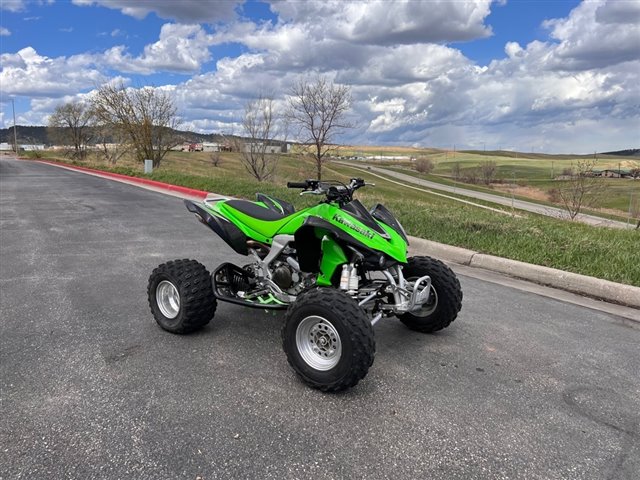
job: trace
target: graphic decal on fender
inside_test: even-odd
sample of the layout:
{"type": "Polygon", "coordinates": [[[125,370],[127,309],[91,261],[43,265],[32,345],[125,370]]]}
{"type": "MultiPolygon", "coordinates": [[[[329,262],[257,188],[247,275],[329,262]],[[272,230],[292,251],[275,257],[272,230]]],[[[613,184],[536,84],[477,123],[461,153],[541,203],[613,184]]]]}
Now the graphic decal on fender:
{"type": "Polygon", "coordinates": [[[348,220],[338,214],[334,214],[331,219],[353,230],[370,239],[374,239],[374,234],[370,231],[354,224],[348,220]]]}

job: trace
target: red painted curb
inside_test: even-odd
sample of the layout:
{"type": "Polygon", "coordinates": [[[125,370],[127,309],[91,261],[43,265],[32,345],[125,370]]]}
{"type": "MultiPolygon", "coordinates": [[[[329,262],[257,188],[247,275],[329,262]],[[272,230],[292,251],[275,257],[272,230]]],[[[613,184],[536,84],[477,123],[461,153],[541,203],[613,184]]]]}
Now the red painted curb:
{"type": "Polygon", "coordinates": [[[208,192],[199,190],[175,185],[149,179],[129,176],[127,175],[104,171],[78,166],[43,160],[37,160],[38,162],[56,166],[60,166],[74,170],[82,171],[96,174],[104,177],[125,180],[132,183],[137,183],[184,194],[186,195],[204,198],[210,193],[208,192]]]}

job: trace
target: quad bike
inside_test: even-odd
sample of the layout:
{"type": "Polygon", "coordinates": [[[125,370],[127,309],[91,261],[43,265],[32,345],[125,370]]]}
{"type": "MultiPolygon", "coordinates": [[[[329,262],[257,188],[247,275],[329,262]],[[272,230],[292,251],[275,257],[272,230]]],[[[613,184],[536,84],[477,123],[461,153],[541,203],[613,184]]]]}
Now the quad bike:
{"type": "Polygon", "coordinates": [[[258,193],[256,202],[208,196],[200,205],[185,199],[186,207],[197,219],[216,233],[237,253],[252,258],[244,267],[224,262],[211,275],[204,266],[194,260],[176,260],[160,265],[151,274],[148,286],[149,305],[157,323],[165,330],[176,333],[188,333],[203,327],[213,318],[218,300],[253,308],[286,310],[282,335],[283,347],[290,364],[305,383],[322,391],[335,392],[355,386],[366,375],[374,360],[375,346],[373,327],[381,318],[395,316],[410,329],[430,333],[447,327],[456,317],[461,308],[462,294],[460,284],[454,273],[442,262],[426,256],[407,258],[407,235],[398,220],[380,203],[369,211],[352,196],[356,190],[366,185],[363,179],[351,179],[349,184],[311,180],[287,183],[287,187],[304,189],[300,193],[325,196],[318,205],[297,211],[287,202],[258,193]]]}

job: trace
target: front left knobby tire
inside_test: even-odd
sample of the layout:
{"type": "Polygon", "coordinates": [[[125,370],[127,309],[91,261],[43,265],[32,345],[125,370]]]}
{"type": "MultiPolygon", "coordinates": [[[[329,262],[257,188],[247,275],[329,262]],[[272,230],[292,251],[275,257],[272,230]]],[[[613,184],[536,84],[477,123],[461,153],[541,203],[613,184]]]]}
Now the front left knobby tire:
{"type": "Polygon", "coordinates": [[[217,304],[212,289],[211,277],[205,266],[194,260],[182,259],[165,263],[154,269],[149,279],[148,288],[148,299],[151,311],[156,321],[164,330],[174,333],[181,334],[193,332],[200,329],[210,322],[214,315],[217,304]]]}
{"type": "Polygon", "coordinates": [[[375,344],[373,329],[370,321],[365,313],[352,298],[343,292],[329,288],[314,288],[301,294],[288,309],[282,333],[283,347],[289,363],[302,380],[308,385],[325,392],[338,392],[352,387],[365,377],[374,360],[375,344]]]}

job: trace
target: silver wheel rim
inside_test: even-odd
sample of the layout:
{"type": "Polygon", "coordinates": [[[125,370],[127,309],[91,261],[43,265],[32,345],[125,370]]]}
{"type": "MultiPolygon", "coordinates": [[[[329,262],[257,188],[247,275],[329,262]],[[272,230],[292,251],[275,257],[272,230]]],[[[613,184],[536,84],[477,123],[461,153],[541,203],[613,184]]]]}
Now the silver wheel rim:
{"type": "Polygon", "coordinates": [[[299,353],[306,364],[316,370],[323,371],[329,370],[336,366],[341,358],[342,348],[340,337],[336,329],[329,321],[322,317],[316,316],[308,316],[301,321],[296,330],[296,345],[299,353]]]}
{"type": "Polygon", "coordinates": [[[166,280],[161,281],[156,288],[156,300],[159,308],[162,314],[169,319],[173,319],[178,315],[180,308],[180,298],[179,293],[174,284],[166,280]]]}
{"type": "MultiPolygon", "coordinates": [[[[410,312],[413,315],[419,317],[424,317],[430,315],[434,312],[437,307],[438,303],[438,297],[437,293],[432,284],[430,287],[430,291],[428,303],[424,304],[424,306],[418,310],[410,312]]],[[[409,280],[414,282],[418,278],[414,278],[409,280]]]]}

